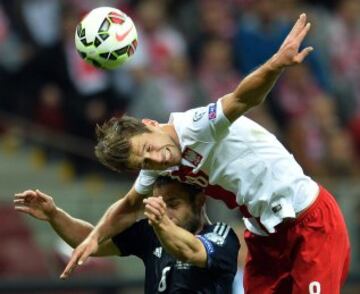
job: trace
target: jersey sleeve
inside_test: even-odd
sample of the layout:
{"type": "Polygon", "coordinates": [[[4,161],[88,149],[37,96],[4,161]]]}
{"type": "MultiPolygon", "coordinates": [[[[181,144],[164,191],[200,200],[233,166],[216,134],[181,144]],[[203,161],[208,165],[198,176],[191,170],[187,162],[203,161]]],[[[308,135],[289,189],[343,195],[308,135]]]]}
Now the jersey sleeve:
{"type": "Polygon", "coordinates": [[[231,126],[231,122],[227,119],[223,112],[221,101],[219,99],[216,103],[212,103],[204,107],[193,109],[183,113],[172,113],[168,122],[174,124],[177,133],[181,138],[194,141],[209,142],[215,142],[220,140],[226,136],[229,132],[229,127],[231,126]]]}
{"type": "Polygon", "coordinates": [[[215,272],[221,272],[222,274],[225,272],[235,275],[237,268],[237,258],[240,247],[239,241],[234,231],[227,225],[223,223],[215,225],[213,232],[209,232],[201,235],[197,235],[197,237],[203,244],[206,250],[207,254],[207,267],[210,271],[215,272]]]}
{"type": "Polygon", "coordinates": [[[159,172],[150,170],[141,170],[135,182],[135,190],[140,194],[144,195],[149,194],[152,190],[154,184],[159,174],[159,172]]]}
{"type": "Polygon", "coordinates": [[[137,256],[142,259],[145,257],[146,251],[150,239],[151,228],[146,220],[144,219],[137,222],[127,229],[120,234],[116,235],[112,238],[113,243],[118,247],[121,253],[121,256],[126,256],[133,255],[137,256]]]}

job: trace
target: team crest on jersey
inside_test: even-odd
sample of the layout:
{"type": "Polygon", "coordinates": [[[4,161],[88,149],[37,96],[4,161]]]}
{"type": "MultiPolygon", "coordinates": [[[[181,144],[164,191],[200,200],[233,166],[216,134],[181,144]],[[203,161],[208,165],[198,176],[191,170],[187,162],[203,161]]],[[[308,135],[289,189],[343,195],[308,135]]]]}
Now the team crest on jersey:
{"type": "Polygon", "coordinates": [[[196,122],[200,120],[204,115],[206,112],[207,111],[197,111],[194,113],[193,120],[195,122],[196,122]]]}
{"type": "Polygon", "coordinates": [[[190,162],[191,163],[195,166],[198,166],[202,159],[202,155],[198,154],[197,152],[193,150],[188,147],[187,146],[183,153],[183,158],[190,162]]]}
{"type": "Polygon", "coordinates": [[[211,104],[210,104],[209,108],[208,115],[209,120],[214,120],[216,118],[217,114],[217,104],[215,103],[211,104]]]}

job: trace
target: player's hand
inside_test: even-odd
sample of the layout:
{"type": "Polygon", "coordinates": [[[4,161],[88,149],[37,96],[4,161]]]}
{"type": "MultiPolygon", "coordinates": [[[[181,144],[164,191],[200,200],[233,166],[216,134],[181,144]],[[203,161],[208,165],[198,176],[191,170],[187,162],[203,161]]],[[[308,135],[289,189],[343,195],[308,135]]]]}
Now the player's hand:
{"type": "Polygon", "coordinates": [[[144,199],[143,202],[145,206],[144,210],[144,214],[148,219],[150,225],[159,225],[162,221],[164,217],[166,214],[166,205],[161,196],[159,197],[149,197],[144,199]]]}
{"type": "Polygon", "coordinates": [[[272,61],[273,66],[278,69],[293,65],[302,63],[305,57],[313,51],[313,47],[307,47],[299,52],[300,47],[302,42],[309,31],[311,26],[310,22],[307,21],[307,17],[305,13],[302,13],[299,17],[292,29],[283,42],[277,53],[273,56],[272,61]]]}
{"type": "Polygon", "coordinates": [[[65,279],[69,277],[70,274],[74,271],[76,267],[81,265],[86,261],[89,256],[97,252],[99,247],[98,242],[98,240],[89,235],[73,252],[71,257],[66,267],[63,272],[60,276],[61,279],[65,279]]]}
{"type": "Polygon", "coordinates": [[[46,194],[45,194],[38,190],[27,190],[23,192],[15,194],[13,202],[15,206],[15,210],[28,214],[40,220],[49,221],[54,213],[56,212],[56,206],[54,201],[52,197],[46,194]]]}

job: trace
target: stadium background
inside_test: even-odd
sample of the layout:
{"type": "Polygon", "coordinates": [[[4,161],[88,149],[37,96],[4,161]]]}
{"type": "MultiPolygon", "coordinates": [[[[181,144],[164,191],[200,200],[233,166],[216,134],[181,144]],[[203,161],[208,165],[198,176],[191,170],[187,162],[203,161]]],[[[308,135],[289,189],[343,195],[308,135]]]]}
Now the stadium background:
{"type": "MultiPolygon", "coordinates": [[[[65,264],[70,251],[52,231],[49,225],[14,212],[12,205],[13,194],[28,188],[38,188],[54,197],[57,204],[75,216],[95,223],[110,204],[127,191],[136,174],[115,174],[102,168],[93,156],[94,125],[113,115],[129,114],[139,117],[149,117],[165,122],[170,111],[181,111],[211,102],[234,88],[243,76],[262,63],[274,53],[300,12],[306,12],[313,26],[306,43],[316,48],[305,64],[286,71],[264,105],[247,114],[276,134],[295,156],[305,171],[334,192],[344,212],[351,236],[352,256],[351,274],[343,293],[359,293],[360,285],[360,90],[360,2],[356,0],[220,0],[192,1],[188,0],[118,1],[74,0],[0,0],[0,293],[17,292],[38,293],[41,289],[47,293],[81,293],[120,293],[141,293],[144,270],[142,264],[134,258],[93,259],[65,283],[56,280],[65,264]],[[124,68],[111,72],[102,72],[83,63],[75,51],[73,41],[75,27],[81,16],[92,8],[105,5],[121,8],[134,19],[139,33],[139,47],[133,59],[124,68]]],[[[240,215],[225,209],[222,204],[209,201],[208,208],[211,219],[239,224],[240,215]]]]}

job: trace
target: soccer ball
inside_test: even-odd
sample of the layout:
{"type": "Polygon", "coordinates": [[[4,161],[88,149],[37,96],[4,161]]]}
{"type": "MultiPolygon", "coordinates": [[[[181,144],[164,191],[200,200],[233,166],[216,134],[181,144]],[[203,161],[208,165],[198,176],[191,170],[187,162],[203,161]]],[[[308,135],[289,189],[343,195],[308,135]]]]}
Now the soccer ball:
{"type": "Polygon", "coordinates": [[[85,61],[97,67],[104,69],[113,69],[121,65],[134,54],[138,43],[137,38],[137,32],[132,19],[123,12],[117,9],[109,7],[100,7],[93,10],[86,15],[77,26],[75,34],[75,45],[78,52],[85,61]]]}

